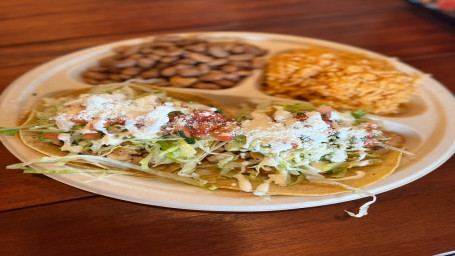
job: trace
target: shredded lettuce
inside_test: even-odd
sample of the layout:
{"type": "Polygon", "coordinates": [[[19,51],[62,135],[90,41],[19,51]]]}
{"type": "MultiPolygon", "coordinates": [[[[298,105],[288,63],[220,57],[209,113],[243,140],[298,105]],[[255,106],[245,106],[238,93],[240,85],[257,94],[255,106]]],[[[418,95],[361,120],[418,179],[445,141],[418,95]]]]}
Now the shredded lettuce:
{"type": "MultiPolygon", "coordinates": [[[[173,173],[160,171],[152,168],[149,168],[145,170],[140,166],[129,163],[100,156],[84,155],[70,155],[72,156],[58,157],[45,157],[37,159],[24,163],[7,166],[8,169],[18,169],[31,170],[31,165],[36,164],[51,164],[60,165],[63,170],[79,170],[83,173],[86,168],[77,169],[73,168],[66,168],[69,167],[65,164],[73,162],[76,163],[86,163],[85,161],[92,163],[97,163],[103,166],[107,167],[118,168],[125,171],[128,174],[134,174],[134,172],[128,172],[128,170],[132,170],[142,172],[148,174],[152,174],[161,177],[173,180],[200,187],[205,187],[207,181],[201,179],[197,180],[190,178],[177,175],[173,173]]],[[[57,170],[59,169],[45,168],[51,170],[57,170]]],[[[86,170],[95,170],[90,168],[89,168],[86,170]]],[[[41,171],[36,171],[34,172],[38,173],[41,171]]],[[[41,173],[44,173],[44,169],[41,173]]],[[[106,171],[107,174],[110,171],[106,171]]]]}
{"type": "Polygon", "coordinates": [[[366,110],[359,110],[351,112],[350,113],[351,115],[357,119],[359,119],[366,115],[368,111],[366,110]]]}
{"type": "Polygon", "coordinates": [[[335,185],[340,186],[346,189],[353,191],[359,195],[372,197],[372,199],[361,206],[359,208],[359,212],[356,214],[352,212],[345,210],[346,213],[352,217],[360,218],[365,216],[368,214],[368,210],[369,206],[376,202],[377,198],[375,194],[372,193],[365,190],[349,186],[345,184],[338,182],[334,181],[324,180],[320,178],[310,177],[306,177],[312,182],[321,183],[335,185]]]}
{"type": "Polygon", "coordinates": [[[0,134],[10,135],[14,135],[19,132],[20,128],[21,129],[20,127],[10,128],[0,127],[0,134]]]}
{"type": "Polygon", "coordinates": [[[294,104],[282,104],[284,110],[293,113],[299,113],[304,112],[311,111],[315,109],[314,106],[308,103],[308,104],[301,103],[298,103],[294,104]]]}
{"type": "Polygon", "coordinates": [[[180,151],[180,156],[186,158],[191,158],[195,156],[197,152],[195,148],[190,145],[190,144],[185,141],[187,140],[179,140],[177,141],[180,151]]]}

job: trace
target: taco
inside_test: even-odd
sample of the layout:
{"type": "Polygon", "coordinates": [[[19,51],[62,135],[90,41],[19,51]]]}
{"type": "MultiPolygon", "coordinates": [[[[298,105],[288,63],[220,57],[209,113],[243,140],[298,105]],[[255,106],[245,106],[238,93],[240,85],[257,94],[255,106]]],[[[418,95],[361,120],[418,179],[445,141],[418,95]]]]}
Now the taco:
{"type": "Polygon", "coordinates": [[[207,156],[207,160],[219,168],[212,174],[217,177],[215,182],[217,187],[252,192],[256,195],[324,195],[353,190],[372,184],[390,175],[398,167],[403,150],[403,138],[396,134],[382,130],[379,122],[365,118],[366,111],[340,112],[326,106],[316,107],[309,103],[266,102],[260,104],[244,106],[235,117],[239,124],[232,133],[234,138],[217,150],[218,155],[207,156]]]}
{"type": "Polygon", "coordinates": [[[399,164],[402,151],[399,144],[391,145],[391,139],[400,137],[387,135],[378,122],[365,118],[365,111],[339,112],[327,106],[316,107],[308,103],[265,102],[243,106],[232,116],[228,115],[209,100],[198,96],[168,92],[150,86],[138,84],[113,84],[75,91],[44,100],[35,107],[20,130],[20,137],[27,146],[49,157],[11,167],[22,168],[31,173],[62,173],[83,172],[125,174],[149,176],[154,175],[211,189],[220,188],[252,192],[258,195],[322,195],[338,193],[363,187],[378,181],[391,174],[399,164]],[[55,163],[61,166],[71,166],[58,170],[35,170],[30,166],[35,163],[55,163]]]}

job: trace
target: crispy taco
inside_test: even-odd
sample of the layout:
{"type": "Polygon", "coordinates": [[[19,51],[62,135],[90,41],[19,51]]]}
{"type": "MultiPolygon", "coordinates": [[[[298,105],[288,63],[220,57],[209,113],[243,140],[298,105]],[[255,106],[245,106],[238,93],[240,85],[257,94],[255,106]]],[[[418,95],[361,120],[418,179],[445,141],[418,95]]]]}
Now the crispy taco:
{"type": "Polygon", "coordinates": [[[365,118],[365,111],[339,112],[327,106],[314,106],[308,103],[265,102],[243,105],[234,115],[227,115],[211,101],[197,96],[169,92],[142,84],[115,84],[88,88],[45,99],[34,108],[26,122],[20,128],[20,137],[27,146],[47,156],[32,162],[12,166],[12,168],[21,168],[30,173],[70,173],[77,172],[143,175],[147,176],[154,175],[211,189],[221,188],[251,192],[257,195],[327,195],[356,189],[372,184],[391,174],[399,164],[401,156],[401,145],[396,143],[396,135],[391,136],[383,130],[378,122],[365,118]],[[36,163],[53,163],[59,165],[60,169],[36,170],[30,166],[36,163]]]}

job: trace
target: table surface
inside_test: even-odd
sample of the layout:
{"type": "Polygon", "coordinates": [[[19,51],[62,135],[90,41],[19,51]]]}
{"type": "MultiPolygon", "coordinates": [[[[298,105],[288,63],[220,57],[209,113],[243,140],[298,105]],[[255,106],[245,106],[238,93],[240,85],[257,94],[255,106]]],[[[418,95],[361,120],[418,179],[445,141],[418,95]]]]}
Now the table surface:
{"type": "MultiPolygon", "coordinates": [[[[43,176],[23,174],[16,170],[6,170],[5,166],[19,161],[1,145],[0,172],[0,255],[271,255],[431,255],[455,250],[455,158],[453,157],[433,172],[410,184],[379,195],[378,200],[370,209],[368,216],[361,218],[348,217],[343,210],[356,210],[366,199],[320,207],[273,212],[251,213],[233,213],[180,210],[137,204],[104,197],[73,188],[43,176]]],[[[431,74],[454,93],[455,87],[454,65],[455,61],[455,31],[453,26],[421,11],[403,1],[390,0],[376,1],[348,0],[343,1],[271,0],[158,1],[78,0],[17,0],[13,1],[0,1],[0,85],[2,91],[15,79],[36,66],[65,54],[85,48],[114,41],[170,32],[215,31],[250,31],[288,34],[323,39],[353,45],[392,56],[431,74]]]]}

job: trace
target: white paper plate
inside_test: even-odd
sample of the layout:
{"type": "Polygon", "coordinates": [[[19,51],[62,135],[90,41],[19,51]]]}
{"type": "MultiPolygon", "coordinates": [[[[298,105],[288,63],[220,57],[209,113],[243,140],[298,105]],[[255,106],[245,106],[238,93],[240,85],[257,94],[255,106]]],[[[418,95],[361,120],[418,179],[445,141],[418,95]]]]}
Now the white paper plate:
{"type": "MultiPolygon", "coordinates": [[[[92,176],[87,174],[72,174],[58,175],[54,174],[48,176],[59,181],[84,190],[114,198],[151,205],[194,210],[247,212],[252,211],[269,211],[320,206],[352,200],[363,197],[353,193],[344,193],[335,195],[298,197],[290,196],[274,196],[268,201],[248,193],[221,190],[210,191],[162,179],[149,179],[124,176],[114,176],[94,180],[92,176]]],[[[420,83],[421,95],[413,99],[409,112],[397,117],[371,117],[383,120],[386,127],[406,136],[406,148],[416,155],[411,158],[405,157],[396,172],[385,179],[365,189],[376,194],[399,187],[417,179],[437,168],[455,152],[455,119],[450,117],[455,116],[455,100],[451,93],[433,78],[426,78],[420,83]]],[[[119,45],[136,44],[153,39],[151,37],[117,42],[87,49],[67,55],[42,65],[27,73],[12,83],[3,93],[0,99],[0,125],[6,127],[13,127],[17,125],[18,119],[26,113],[29,108],[41,98],[66,90],[87,87],[77,75],[87,67],[94,65],[98,59],[109,54],[111,48],[119,45]]],[[[374,57],[386,57],[375,53],[345,45],[321,40],[291,36],[272,34],[240,32],[206,32],[186,34],[213,39],[226,39],[243,40],[267,49],[271,55],[284,50],[299,48],[305,45],[318,45],[364,53],[374,57]]],[[[228,105],[238,105],[243,96],[259,98],[272,98],[259,91],[258,86],[261,76],[260,71],[256,71],[255,75],[243,81],[240,85],[230,89],[211,91],[196,89],[176,89],[191,93],[204,95],[228,105]]],[[[23,162],[40,157],[37,153],[27,148],[15,137],[1,136],[1,140],[8,149],[23,162]]],[[[421,72],[396,60],[396,67],[406,72],[421,72]]]]}

